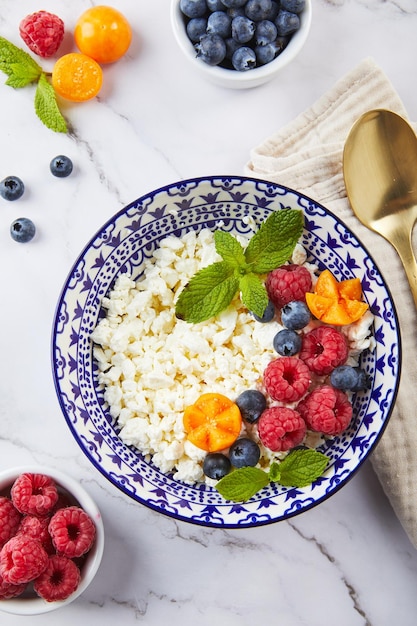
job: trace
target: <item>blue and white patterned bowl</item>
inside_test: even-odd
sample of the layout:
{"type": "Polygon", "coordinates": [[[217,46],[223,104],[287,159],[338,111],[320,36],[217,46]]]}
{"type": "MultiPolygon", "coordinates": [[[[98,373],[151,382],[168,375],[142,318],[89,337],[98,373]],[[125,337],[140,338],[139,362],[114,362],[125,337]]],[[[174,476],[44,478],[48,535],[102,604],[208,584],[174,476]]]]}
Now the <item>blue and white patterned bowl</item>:
{"type": "Polygon", "coordinates": [[[215,176],[178,182],[152,192],[140,198],[115,215],[90,241],[76,262],[65,284],[58,303],[54,324],[52,354],[55,385],[62,410],[73,436],[92,463],[109,481],[134,500],[169,516],[204,526],[230,528],[257,526],[289,518],[310,508],[329,497],[344,485],[358,469],[377,443],[389,419],[397,393],[400,369],[400,339],[397,316],[387,286],[369,254],[350,230],[325,208],[307,197],[287,188],[268,182],[238,177],[215,176]],[[361,365],[370,375],[373,382],[370,391],[356,394],[354,401],[354,417],[347,431],[319,448],[331,459],[324,475],[310,486],[303,488],[287,488],[273,482],[245,503],[226,502],[215,489],[204,485],[190,486],[174,480],[143,459],[137,451],[122,442],[104,401],[103,392],[97,382],[97,371],[92,352],[91,334],[102,314],[101,302],[120,273],[130,273],[133,279],[140,277],[143,260],[152,255],[160,240],[171,234],[181,236],[190,229],[214,228],[220,219],[224,228],[235,233],[252,233],[245,217],[250,216],[259,224],[273,211],[288,207],[302,209],[305,217],[303,243],[311,260],[333,272],[339,280],[357,276],[361,279],[365,298],[375,316],[373,331],[376,344],[375,350],[362,355],[361,365]]]}

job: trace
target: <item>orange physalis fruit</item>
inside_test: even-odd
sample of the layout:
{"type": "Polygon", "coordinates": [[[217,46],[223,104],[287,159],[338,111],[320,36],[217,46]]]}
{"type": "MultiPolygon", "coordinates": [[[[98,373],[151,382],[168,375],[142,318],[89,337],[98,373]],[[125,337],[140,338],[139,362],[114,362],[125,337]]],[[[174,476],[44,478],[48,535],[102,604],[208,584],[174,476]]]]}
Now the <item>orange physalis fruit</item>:
{"type": "Polygon", "coordinates": [[[338,282],[329,270],[324,270],[320,275],[315,286],[314,293],[306,292],[306,303],[312,314],[318,319],[325,323],[340,326],[350,324],[360,319],[368,309],[368,304],[362,301],[362,289],[360,279],[356,278],[346,280],[338,282]]]}
{"type": "Polygon", "coordinates": [[[102,70],[99,64],[91,58],[81,53],[69,53],[59,58],[55,64],[52,73],[52,84],[57,94],[64,98],[74,102],[80,102],[88,100],[96,96],[101,89],[103,78],[102,70]]]}
{"type": "Polygon", "coordinates": [[[100,6],[91,7],[84,12],[77,21],[74,31],[74,36],[75,42],[80,51],[94,59],[99,63],[112,63],[122,57],[127,51],[130,45],[132,37],[132,32],[131,27],[127,19],[117,10],[109,6],[100,6]]]}
{"type": "Polygon", "coordinates": [[[207,393],[200,396],[196,402],[185,409],[183,421],[185,430],[189,441],[199,448],[209,452],[215,452],[230,447],[240,434],[242,422],[241,414],[237,405],[225,396],[217,393],[207,393]]]}

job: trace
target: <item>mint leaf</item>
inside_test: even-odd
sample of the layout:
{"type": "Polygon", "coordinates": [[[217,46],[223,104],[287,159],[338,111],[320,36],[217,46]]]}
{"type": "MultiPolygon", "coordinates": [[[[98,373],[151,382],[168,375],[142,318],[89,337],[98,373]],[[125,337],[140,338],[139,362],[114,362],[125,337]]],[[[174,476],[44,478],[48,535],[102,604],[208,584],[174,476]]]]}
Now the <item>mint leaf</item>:
{"type": "Polygon", "coordinates": [[[280,463],[274,462],[270,465],[269,474],[270,481],[275,482],[279,482],[280,477],[281,473],[280,468],[280,463]]]}
{"type": "Polygon", "coordinates": [[[307,486],[322,475],[328,463],[328,459],[324,454],[312,449],[298,449],[291,452],[280,462],[278,469],[271,466],[270,475],[270,479],[274,480],[284,486],[301,487],[307,486]]]}
{"type": "Polygon", "coordinates": [[[217,230],[214,234],[215,245],[217,253],[221,255],[224,260],[238,268],[245,263],[244,249],[238,241],[228,232],[217,230]]]}
{"type": "Polygon", "coordinates": [[[263,282],[259,276],[253,273],[242,275],[239,281],[239,287],[241,291],[241,298],[243,303],[248,309],[250,311],[261,317],[262,317],[268,304],[268,296],[263,282]]]}
{"type": "Polygon", "coordinates": [[[285,263],[291,256],[296,244],[302,233],[303,229],[303,216],[302,211],[293,209],[282,209],[274,212],[262,223],[259,229],[251,239],[245,251],[245,259],[251,271],[260,274],[266,273],[285,263]]]}
{"type": "Polygon", "coordinates": [[[253,467],[244,467],[233,471],[225,476],[216,484],[216,488],[225,499],[237,502],[245,501],[249,499],[261,489],[269,484],[269,478],[267,473],[260,469],[253,467]]]}
{"type": "Polygon", "coordinates": [[[58,107],[54,90],[52,86],[48,81],[44,73],[42,73],[39,79],[36,91],[34,104],[36,113],[41,121],[50,129],[56,132],[67,133],[67,124],[58,107]]]}
{"type": "Polygon", "coordinates": [[[23,50],[4,38],[0,36],[0,70],[9,76],[6,82],[6,84],[15,88],[21,88],[32,82],[36,81],[42,73],[42,69],[30,55],[23,50]]]}
{"type": "Polygon", "coordinates": [[[218,314],[228,306],[236,293],[239,283],[238,275],[237,275],[235,266],[225,261],[212,264],[196,273],[180,294],[176,306],[176,317],[192,323],[198,323],[206,320],[218,314]]]}

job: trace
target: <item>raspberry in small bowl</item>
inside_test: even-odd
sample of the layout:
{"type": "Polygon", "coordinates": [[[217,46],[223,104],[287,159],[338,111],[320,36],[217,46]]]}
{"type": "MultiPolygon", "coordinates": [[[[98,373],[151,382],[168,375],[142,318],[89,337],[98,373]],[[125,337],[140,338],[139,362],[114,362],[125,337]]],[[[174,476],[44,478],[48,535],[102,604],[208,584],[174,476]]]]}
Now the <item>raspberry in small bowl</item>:
{"type": "Polygon", "coordinates": [[[84,592],[93,579],[100,565],[104,546],[104,530],[100,512],[92,498],[76,480],[53,468],[38,466],[23,466],[0,472],[0,610],[10,614],[23,615],[34,615],[49,612],[67,605],[84,592]]]}

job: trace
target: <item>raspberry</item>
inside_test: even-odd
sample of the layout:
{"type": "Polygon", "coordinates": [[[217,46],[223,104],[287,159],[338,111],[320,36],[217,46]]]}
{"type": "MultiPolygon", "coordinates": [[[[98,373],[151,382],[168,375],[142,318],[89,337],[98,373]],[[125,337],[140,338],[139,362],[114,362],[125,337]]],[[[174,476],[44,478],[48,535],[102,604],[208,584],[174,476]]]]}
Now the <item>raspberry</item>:
{"type": "Polygon", "coordinates": [[[322,385],[314,390],[298,404],[297,409],[305,420],[308,428],[315,431],[322,432],[327,435],[338,435],[346,429],[352,417],[353,412],[351,403],[345,393],[328,385],[322,385]]]}
{"type": "Polygon", "coordinates": [[[31,515],[26,515],[22,519],[16,534],[25,535],[39,541],[49,555],[54,552],[54,548],[52,542],[48,529],[50,518],[48,517],[39,517],[31,515]]]}
{"type": "Polygon", "coordinates": [[[332,327],[320,326],[309,332],[304,335],[301,350],[299,356],[307,365],[311,371],[318,375],[324,375],[329,374],[332,370],[345,362],[348,355],[348,347],[347,342],[343,334],[332,327]]]}
{"type": "Polygon", "coordinates": [[[87,552],[92,546],[95,536],[95,526],[93,520],[80,507],[72,506],[57,511],[52,517],[49,524],[49,532],[52,538],[53,543],[58,553],[69,558],[79,557],[87,552]]]}
{"type": "Polygon", "coordinates": [[[52,555],[49,559],[47,567],[43,573],[34,581],[33,586],[36,593],[45,600],[49,602],[66,600],[77,588],[81,578],[79,569],[75,563],[65,556],[59,555],[52,555]]]}
{"type": "Polygon", "coordinates": [[[288,264],[280,267],[270,272],[267,277],[265,285],[269,298],[277,308],[281,308],[290,302],[295,301],[305,301],[305,293],[311,290],[312,286],[312,279],[310,274],[305,267],[294,264],[288,264]]]}
{"type": "Polygon", "coordinates": [[[14,536],[20,523],[22,517],[19,511],[15,507],[10,499],[6,497],[0,497],[0,548],[2,548],[5,543],[14,536]]]}
{"type": "Polygon", "coordinates": [[[311,382],[311,375],[309,369],[305,363],[296,357],[289,356],[276,359],[270,362],[267,366],[264,372],[264,382],[267,393],[275,400],[283,402],[297,402],[306,393],[311,382]]]}
{"type": "Polygon", "coordinates": [[[24,535],[16,535],[7,542],[3,547],[0,553],[0,574],[6,583],[10,583],[18,585],[31,581],[38,577],[46,568],[48,563],[48,555],[44,549],[38,541],[24,535]]]}
{"type": "Polygon", "coordinates": [[[55,505],[58,499],[58,494],[56,486],[53,480],[47,476],[42,474],[22,473],[15,481],[11,489],[11,498],[15,507],[22,513],[43,516],[49,513],[55,505]]]}
{"type": "Polygon", "coordinates": [[[286,451],[300,444],[304,439],[306,432],[306,423],[298,412],[292,409],[285,407],[270,407],[263,412],[258,422],[258,434],[263,445],[273,451],[286,451]]]}
{"type": "Polygon", "coordinates": [[[53,56],[57,51],[62,42],[64,35],[64,22],[57,15],[41,10],[25,17],[20,23],[19,28],[20,36],[32,52],[41,57],[45,58],[53,56]]]}
{"type": "Polygon", "coordinates": [[[17,585],[10,583],[5,582],[1,574],[0,575],[0,599],[10,599],[18,596],[22,594],[26,587],[26,583],[24,583],[17,585]]]}

